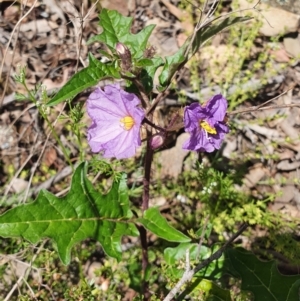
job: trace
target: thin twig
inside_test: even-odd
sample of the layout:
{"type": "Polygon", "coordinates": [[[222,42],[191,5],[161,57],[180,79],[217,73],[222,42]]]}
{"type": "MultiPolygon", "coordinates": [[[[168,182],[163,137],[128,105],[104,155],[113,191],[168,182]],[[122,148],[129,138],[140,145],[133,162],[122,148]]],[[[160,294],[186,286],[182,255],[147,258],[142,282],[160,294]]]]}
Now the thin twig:
{"type": "Polygon", "coordinates": [[[185,270],[186,272],[190,271],[190,252],[189,248],[187,248],[186,253],[186,265],[185,270]]]}
{"type": "Polygon", "coordinates": [[[159,131],[166,131],[166,129],[154,124],[154,123],[150,121],[146,116],[143,120],[143,123],[147,124],[159,131]]]}
{"type": "Polygon", "coordinates": [[[22,165],[17,171],[7,187],[6,188],[4,193],[4,197],[6,197],[10,190],[13,185],[14,181],[18,178],[19,175],[25,167],[27,163],[28,163],[35,154],[36,150],[39,146],[42,143],[40,142],[37,143],[37,141],[38,135],[36,135],[33,147],[32,148],[30,153],[26,159],[23,163],[22,165]]]}
{"type": "Polygon", "coordinates": [[[11,289],[9,293],[7,294],[5,299],[4,300],[4,301],[8,301],[11,300],[11,297],[15,290],[19,287],[22,282],[28,278],[29,274],[31,271],[33,262],[35,261],[39,253],[40,253],[44,246],[47,241],[48,240],[44,240],[36,252],[33,256],[32,260],[30,261],[29,265],[23,273],[19,278],[18,280],[11,289]]]}
{"type": "Polygon", "coordinates": [[[159,102],[167,96],[170,92],[167,90],[161,93],[155,98],[150,107],[146,112],[146,116],[148,116],[152,114],[159,102]]]}
{"type": "MultiPolygon", "coordinates": [[[[0,81],[2,77],[2,75],[3,67],[6,60],[6,57],[8,52],[9,46],[11,42],[15,31],[18,30],[17,35],[18,35],[20,28],[19,26],[22,22],[31,12],[34,8],[37,1],[38,0],[35,0],[31,7],[25,15],[20,18],[12,31],[11,35],[6,47],[3,58],[0,68],[0,81]]],[[[0,107],[2,107],[2,105],[6,91],[6,88],[9,76],[10,75],[8,71],[5,84],[2,95],[0,99],[0,107]]],[[[17,38],[14,47],[13,55],[14,55],[16,46],[17,38]]],[[[11,69],[11,66],[10,67],[11,69]]]]}
{"type": "Polygon", "coordinates": [[[140,81],[136,79],[132,79],[132,82],[135,84],[139,91],[140,97],[141,95],[142,104],[145,109],[149,109],[151,106],[149,98],[145,92],[144,89],[144,87],[140,81]]]}
{"type": "Polygon", "coordinates": [[[49,137],[50,139],[51,132],[51,130],[47,136],[46,140],[43,145],[42,149],[36,162],[35,162],[31,171],[31,173],[26,190],[24,195],[23,202],[24,203],[25,203],[27,198],[28,198],[30,188],[32,181],[33,178],[41,160],[43,156],[48,143],[49,137]]]}
{"type": "Polygon", "coordinates": [[[265,107],[261,107],[261,105],[257,106],[249,107],[251,108],[237,110],[230,112],[226,113],[229,115],[242,114],[251,112],[255,111],[259,111],[273,109],[283,108],[296,107],[300,107],[300,103],[298,104],[293,104],[275,105],[265,107]]]}

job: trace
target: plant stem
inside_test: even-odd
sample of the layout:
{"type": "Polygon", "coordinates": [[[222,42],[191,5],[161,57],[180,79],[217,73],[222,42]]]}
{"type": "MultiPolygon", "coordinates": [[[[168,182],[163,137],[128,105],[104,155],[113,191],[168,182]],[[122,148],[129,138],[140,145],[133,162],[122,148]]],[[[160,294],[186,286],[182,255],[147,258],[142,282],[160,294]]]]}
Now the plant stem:
{"type": "MultiPolygon", "coordinates": [[[[145,156],[144,171],[143,188],[142,211],[143,212],[148,209],[149,205],[150,193],[150,188],[151,166],[153,158],[153,151],[150,144],[150,140],[152,133],[151,127],[147,127],[147,144],[145,156]]],[[[148,256],[148,252],[147,231],[142,225],[139,229],[142,249],[142,270],[143,276],[142,291],[144,301],[150,301],[149,284],[146,278],[146,274],[149,262],[148,256]]]]}
{"type": "Polygon", "coordinates": [[[149,205],[149,201],[150,195],[149,197],[150,187],[151,168],[153,157],[153,151],[150,144],[150,139],[152,135],[152,130],[148,126],[147,131],[147,145],[145,157],[144,173],[143,186],[144,184],[143,195],[142,210],[143,212],[148,209],[149,205]]]}
{"type": "Polygon", "coordinates": [[[141,98],[143,107],[146,109],[149,109],[151,105],[150,106],[150,101],[148,96],[145,92],[144,87],[140,81],[136,79],[134,79],[131,81],[135,84],[139,91],[141,98]]]}

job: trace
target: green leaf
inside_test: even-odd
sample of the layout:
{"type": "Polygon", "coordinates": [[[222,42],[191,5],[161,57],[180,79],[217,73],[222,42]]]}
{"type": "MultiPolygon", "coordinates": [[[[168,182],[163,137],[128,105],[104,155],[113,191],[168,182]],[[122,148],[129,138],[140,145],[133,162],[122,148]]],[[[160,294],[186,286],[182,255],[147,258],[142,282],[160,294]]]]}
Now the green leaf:
{"type": "Polygon", "coordinates": [[[30,97],[18,92],[16,92],[15,95],[15,100],[19,101],[28,100],[29,98],[30,97]]]}
{"type": "MultiPolygon", "coordinates": [[[[202,45],[211,38],[222,31],[223,30],[233,25],[238,23],[247,21],[253,18],[249,17],[234,17],[230,16],[224,19],[223,19],[219,22],[213,23],[209,26],[206,26],[202,28],[197,32],[191,48],[191,52],[189,52],[188,59],[195,54],[202,45]]],[[[188,45],[188,41],[183,45],[186,50],[188,46],[188,45]]]]}
{"type": "Polygon", "coordinates": [[[233,300],[231,298],[230,291],[228,290],[223,289],[213,282],[209,280],[205,279],[198,279],[200,280],[196,287],[193,291],[197,291],[198,290],[205,293],[206,299],[205,297],[205,301],[229,301],[233,300]]]}
{"type": "Polygon", "coordinates": [[[167,220],[161,215],[159,209],[156,207],[151,207],[144,212],[143,218],[139,218],[138,221],[139,222],[147,229],[158,236],[169,241],[178,242],[189,242],[191,239],[185,235],[168,224],[167,220]]]}
{"type": "Polygon", "coordinates": [[[252,253],[241,248],[236,249],[228,249],[225,253],[226,263],[228,272],[235,277],[240,277],[242,280],[241,288],[246,291],[250,291],[253,293],[255,301],[294,301],[299,300],[300,275],[286,276],[281,274],[278,270],[275,261],[270,261],[266,262],[260,260],[252,253]]]}
{"type": "Polygon", "coordinates": [[[89,66],[81,70],[71,77],[71,78],[59,91],[46,105],[52,106],[57,104],[67,99],[75,96],[79,93],[88,88],[97,84],[101,80],[108,78],[121,78],[118,72],[112,64],[104,64],[99,61],[91,54],[89,54],[89,66]]]}
{"type": "Polygon", "coordinates": [[[131,34],[131,27],[133,19],[132,17],[126,17],[122,15],[118,12],[114,10],[108,10],[103,8],[99,16],[100,21],[99,23],[103,30],[102,33],[94,37],[87,42],[90,43],[97,41],[105,43],[113,52],[118,41],[126,45],[130,50],[133,57],[137,58],[141,57],[147,45],[148,40],[152,31],[156,25],[150,25],[144,28],[139,33],[135,34],[131,34]]]}
{"type": "MultiPolygon", "coordinates": [[[[181,278],[184,272],[184,267],[180,266],[183,268],[177,268],[179,261],[185,262],[186,254],[187,249],[189,249],[189,257],[191,262],[196,261],[194,262],[199,262],[199,260],[204,260],[210,257],[210,255],[216,251],[214,250],[220,248],[216,244],[212,249],[202,245],[199,251],[198,244],[194,243],[182,243],[174,248],[166,248],[164,251],[164,256],[166,263],[170,266],[168,269],[168,273],[171,273],[172,277],[181,278]]],[[[207,266],[203,269],[197,272],[195,276],[208,278],[213,279],[219,279],[222,275],[222,269],[224,262],[224,256],[221,256],[219,259],[214,261],[207,266]]]]}
{"type": "Polygon", "coordinates": [[[166,61],[162,71],[159,77],[159,81],[161,86],[165,89],[169,84],[173,76],[178,69],[178,67],[187,61],[184,55],[186,48],[184,44],[174,55],[169,56],[165,57],[166,61]]]}
{"type": "Polygon", "coordinates": [[[61,259],[64,264],[68,264],[70,261],[71,248],[77,243],[87,238],[98,240],[101,244],[106,254],[119,260],[121,259],[121,239],[123,235],[130,235],[135,236],[139,234],[133,223],[129,223],[128,220],[132,215],[129,205],[126,182],[126,176],[124,173],[119,181],[114,181],[111,190],[105,195],[98,193],[93,187],[91,183],[86,176],[86,171],[87,165],[83,163],[78,166],[73,175],[70,192],[65,197],[59,198],[46,191],[41,191],[35,201],[31,203],[18,206],[8,211],[0,216],[0,236],[7,237],[14,237],[19,236],[33,243],[37,242],[41,239],[47,237],[51,239],[56,243],[58,252],[61,259]]]}
{"type": "Polygon", "coordinates": [[[153,84],[155,73],[158,68],[163,65],[163,61],[161,57],[155,57],[151,59],[152,63],[153,64],[149,66],[145,66],[145,68],[141,71],[140,78],[146,93],[148,93],[147,94],[151,92],[153,88],[153,84]]]}
{"type": "Polygon", "coordinates": [[[140,59],[135,62],[135,66],[138,67],[144,67],[153,66],[153,61],[151,59],[143,58],[145,59],[140,59]]]}
{"type": "Polygon", "coordinates": [[[159,87],[158,91],[163,91],[169,84],[176,71],[190,59],[198,50],[205,42],[223,30],[237,23],[243,22],[252,19],[251,17],[233,17],[229,16],[231,17],[226,18],[215,24],[213,23],[198,30],[193,41],[190,49],[189,50],[190,45],[191,37],[188,38],[184,44],[174,55],[166,57],[166,62],[161,74],[160,73],[159,79],[161,87],[159,87]]]}

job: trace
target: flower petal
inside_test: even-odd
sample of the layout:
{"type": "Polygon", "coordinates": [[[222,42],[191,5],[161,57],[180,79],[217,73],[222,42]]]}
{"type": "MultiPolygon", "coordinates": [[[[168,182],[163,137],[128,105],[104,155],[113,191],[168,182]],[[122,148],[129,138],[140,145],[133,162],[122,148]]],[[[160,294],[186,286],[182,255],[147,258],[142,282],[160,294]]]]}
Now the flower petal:
{"type": "Polygon", "coordinates": [[[87,103],[87,111],[92,120],[92,123],[88,130],[88,141],[93,152],[103,152],[103,156],[107,158],[116,157],[117,159],[128,158],[134,156],[137,147],[141,145],[140,134],[140,126],[145,114],[142,108],[137,106],[140,105],[140,101],[136,95],[122,90],[118,84],[105,86],[104,91],[98,88],[89,96],[87,103]],[[121,121],[129,117],[134,123],[128,128],[124,127],[124,125],[121,121]]]}
{"type": "Polygon", "coordinates": [[[209,116],[216,121],[220,121],[219,122],[223,121],[226,113],[227,107],[227,100],[220,94],[218,94],[214,96],[207,102],[206,107],[205,107],[209,116]]]}
{"type": "Polygon", "coordinates": [[[199,130],[201,131],[196,130],[192,132],[191,131],[191,135],[189,139],[184,143],[183,148],[184,149],[192,150],[195,151],[208,152],[212,152],[214,149],[214,147],[208,139],[208,137],[205,132],[204,130],[199,130]]]}
{"type": "Polygon", "coordinates": [[[225,136],[225,134],[229,132],[229,127],[224,123],[224,119],[226,114],[227,104],[227,100],[220,94],[214,96],[209,100],[205,106],[202,106],[198,103],[194,103],[186,107],[184,113],[184,121],[185,131],[191,134],[190,138],[184,143],[183,148],[196,151],[211,152],[221,147],[221,144],[225,136]]]}

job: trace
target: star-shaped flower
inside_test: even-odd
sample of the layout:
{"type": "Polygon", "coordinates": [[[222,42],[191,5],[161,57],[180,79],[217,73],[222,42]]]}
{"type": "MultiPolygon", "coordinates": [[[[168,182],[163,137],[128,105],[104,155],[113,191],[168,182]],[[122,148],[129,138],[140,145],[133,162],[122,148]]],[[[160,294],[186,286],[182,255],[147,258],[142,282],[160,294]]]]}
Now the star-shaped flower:
{"type": "Polygon", "coordinates": [[[225,118],[227,107],[227,100],[220,94],[219,94],[212,97],[206,104],[202,106],[198,103],[193,103],[185,108],[184,115],[184,121],[185,131],[191,134],[190,138],[183,144],[183,149],[185,149],[203,152],[210,152],[220,148],[222,142],[225,136],[225,134],[229,132],[229,128],[224,120],[225,118]]]}
{"type": "Polygon", "coordinates": [[[90,95],[87,101],[87,111],[92,120],[92,123],[88,130],[88,142],[93,152],[97,153],[102,151],[103,157],[108,158],[116,157],[118,159],[129,158],[135,155],[137,147],[141,145],[140,132],[141,123],[145,115],[144,110],[139,107],[140,101],[136,95],[122,90],[118,84],[112,84],[104,87],[104,92],[102,89],[98,88],[90,95]]]}

